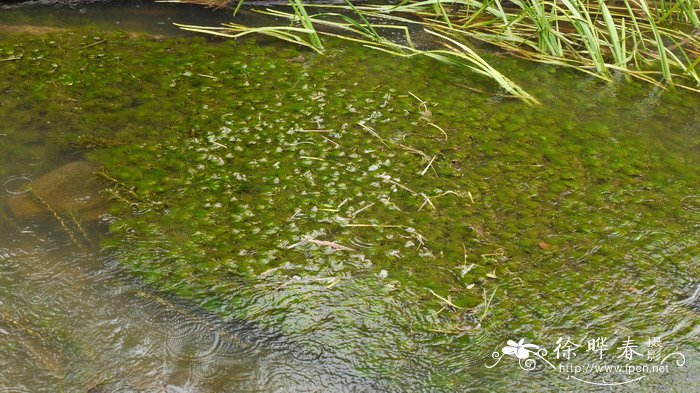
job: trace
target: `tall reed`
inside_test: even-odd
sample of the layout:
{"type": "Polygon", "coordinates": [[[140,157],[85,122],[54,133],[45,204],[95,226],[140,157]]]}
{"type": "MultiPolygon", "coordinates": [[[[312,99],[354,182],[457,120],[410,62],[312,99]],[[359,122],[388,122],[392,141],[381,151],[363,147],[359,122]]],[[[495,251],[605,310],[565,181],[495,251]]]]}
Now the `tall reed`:
{"type": "Polygon", "coordinates": [[[182,26],[186,29],[220,35],[235,36],[252,33],[271,35],[322,52],[321,35],[358,42],[370,48],[405,57],[424,56],[466,68],[491,78],[507,91],[530,104],[538,101],[482,58],[472,47],[475,42],[485,43],[515,56],[534,61],[573,68],[606,80],[612,80],[612,73],[619,73],[664,87],[676,86],[700,92],[700,79],[697,71],[700,55],[700,0],[509,0],[407,0],[391,5],[323,5],[303,4],[301,0],[290,0],[292,12],[275,9],[264,9],[257,12],[288,20],[289,26],[254,28],[233,24],[216,27],[182,26]],[[418,31],[426,31],[433,41],[416,47],[412,37],[418,31]],[[385,32],[401,30],[401,39],[391,38],[385,32]],[[308,13],[307,9],[319,9],[318,13],[308,13]]]}

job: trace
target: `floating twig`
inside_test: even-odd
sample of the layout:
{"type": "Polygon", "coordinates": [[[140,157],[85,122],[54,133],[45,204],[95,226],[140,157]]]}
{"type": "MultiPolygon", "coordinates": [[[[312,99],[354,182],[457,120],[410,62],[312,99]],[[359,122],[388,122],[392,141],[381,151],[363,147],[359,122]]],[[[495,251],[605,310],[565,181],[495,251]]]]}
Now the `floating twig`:
{"type": "MultiPolygon", "coordinates": [[[[484,311],[477,325],[480,328],[481,324],[485,317],[490,307],[490,305],[495,295],[498,288],[498,286],[496,286],[493,291],[490,298],[488,300],[484,311]]],[[[486,294],[486,290],[484,288],[484,299],[486,294]]]]}
{"type": "Polygon", "coordinates": [[[309,243],[313,243],[318,245],[332,248],[336,250],[347,251],[357,251],[353,249],[334,242],[315,239],[313,238],[307,237],[298,242],[287,247],[289,249],[295,248],[298,246],[303,245],[309,243]]]}
{"type": "Polygon", "coordinates": [[[437,129],[443,133],[445,137],[445,141],[449,140],[448,139],[448,134],[439,126],[431,122],[429,122],[427,123],[437,129]]]}
{"type": "Polygon", "coordinates": [[[349,247],[344,246],[334,242],[320,240],[314,239],[308,239],[308,242],[314,243],[319,245],[324,246],[330,247],[337,250],[348,251],[355,251],[355,250],[349,247]]]}
{"type": "Polygon", "coordinates": [[[325,161],[325,159],[316,157],[308,156],[298,156],[303,159],[316,160],[321,161],[325,161]]]}
{"type": "Polygon", "coordinates": [[[289,221],[294,220],[301,211],[301,209],[296,209],[292,216],[287,220],[289,221]]]}
{"type": "Polygon", "coordinates": [[[34,198],[39,201],[46,210],[51,213],[56,220],[57,220],[64,231],[75,245],[85,251],[84,246],[77,239],[74,234],[66,224],[64,220],[60,216],[50,205],[49,203],[37,194],[33,188],[30,188],[29,191],[34,198]]]}
{"type": "Polygon", "coordinates": [[[369,132],[374,136],[379,139],[382,144],[388,148],[390,147],[387,144],[371,127],[367,126],[360,122],[356,123],[365,129],[365,130],[369,132]]]}
{"type": "Polygon", "coordinates": [[[328,285],[325,287],[328,289],[332,288],[334,286],[340,282],[341,281],[340,278],[336,277],[334,277],[332,282],[328,285]]]}
{"type": "Polygon", "coordinates": [[[417,196],[420,194],[416,192],[398,182],[390,178],[391,179],[387,179],[392,183],[409,192],[413,195],[417,196]]]}
{"type": "Polygon", "coordinates": [[[437,154],[436,156],[435,154],[428,164],[423,170],[420,174],[421,176],[425,175],[425,174],[431,166],[436,158],[437,158],[437,154]]]}
{"type": "Polygon", "coordinates": [[[422,117],[426,119],[427,120],[431,115],[431,113],[427,107],[427,102],[421,99],[411,92],[407,92],[418,101],[420,106],[419,106],[421,113],[422,117]]]}
{"type": "Polygon", "coordinates": [[[429,161],[431,157],[422,151],[412,147],[404,145],[400,143],[396,144],[403,149],[418,155],[422,157],[425,161],[429,161]]]}
{"type": "Polygon", "coordinates": [[[360,209],[353,213],[351,217],[354,218],[355,218],[356,215],[365,210],[376,204],[374,202],[360,209]]]}
{"type": "Polygon", "coordinates": [[[434,209],[432,210],[436,210],[436,208],[430,199],[426,194],[422,193],[419,194],[424,198],[424,202],[423,203],[418,210],[419,211],[427,204],[428,204],[434,209]]]}
{"type": "Polygon", "coordinates": [[[407,226],[402,225],[381,224],[346,224],[343,226],[348,227],[368,227],[389,228],[403,228],[407,226]]]}
{"type": "Polygon", "coordinates": [[[89,48],[93,46],[95,46],[102,43],[106,42],[106,40],[101,40],[90,44],[83,47],[84,49],[89,48]]]}
{"type": "Polygon", "coordinates": [[[454,304],[449,298],[445,298],[439,295],[432,290],[433,289],[428,288],[428,291],[433,295],[442,301],[449,306],[458,309],[465,309],[462,307],[460,307],[454,304]]]}
{"type": "Polygon", "coordinates": [[[337,147],[337,148],[341,148],[341,145],[329,138],[322,135],[320,135],[323,139],[331,143],[337,147]]]}

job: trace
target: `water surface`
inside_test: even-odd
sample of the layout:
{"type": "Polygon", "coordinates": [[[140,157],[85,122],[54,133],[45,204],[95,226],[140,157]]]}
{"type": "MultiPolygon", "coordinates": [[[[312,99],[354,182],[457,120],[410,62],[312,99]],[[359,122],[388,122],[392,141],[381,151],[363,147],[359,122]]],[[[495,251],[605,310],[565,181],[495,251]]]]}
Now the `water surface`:
{"type": "MultiPolygon", "coordinates": [[[[660,338],[666,351],[682,351],[687,363],[620,389],[691,391],[698,382],[698,263],[699,100],[696,95],[620,81],[613,85],[554,68],[529,65],[490,54],[487,58],[544,102],[543,107],[530,107],[501,95],[494,85],[465,71],[421,60],[400,60],[361,48],[329,44],[327,57],[261,42],[210,42],[195,38],[158,39],[111,32],[110,20],[130,21],[136,30],[163,35],[167,19],[116,18],[111,4],[77,14],[74,28],[46,36],[3,35],[0,58],[20,57],[0,64],[8,78],[1,83],[0,179],[35,178],[62,164],[87,157],[101,164],[112,179],[113,219],[103,225],[101,240],[78,247],[53,220],[10,227],[3,249],[7,285],[2,314],[14,349],[7,386],[33,390],[63,382],[67,390],[102,384],[118,389],[155,388],[170,385],[192,390],[519,391],[580,391],[590,388],[555,370],[522,371],[514,360],[486,369],[509,339],[525,338],[552,351],[558,338],[569,336],[579,342],[605,335],[619,348],[628,335],[643,344],[650,337],[660,338]]],[[[34,17],[19,9],[5,16],[7,24],[50,24],[51,9],[34,17]]],[[[578,363],[597,363],[594,354],[579,353],[578,363]]]]}

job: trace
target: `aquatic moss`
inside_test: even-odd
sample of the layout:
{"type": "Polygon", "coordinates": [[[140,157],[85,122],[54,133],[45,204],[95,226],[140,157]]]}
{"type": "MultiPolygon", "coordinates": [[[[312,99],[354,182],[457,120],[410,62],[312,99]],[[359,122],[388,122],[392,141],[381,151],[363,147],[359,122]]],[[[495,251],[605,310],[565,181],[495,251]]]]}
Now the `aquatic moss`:
{"type": "MultiPolygon", "coordinates": [[[[28,166],[35,155],[64,157],[81,134],[110,139],[117,144],[88,151],[118,183],[111,192],[119,197],[111,212],[118,217],[105,244],[122,250],[122,264],[154,286],[192,300],[225,316],[252,320],[303,342],[312,340],[371,375],[387,377],[397,386],[456,387],[469,380],[459,361],[446,364],[440,359],[479,347],[473,358],[481,359],[513,334],[533,337],[534,332],[580,334],[576,327],[587,323],[590,332],[609,332],[619,325],[653,335],[664,328],[632,313],[630,304],[648,315],[690,287],[698,274],[693,229],[699,218],[693,195],[699,176],[692,121],[698,98],[681,92],[659,95],[652,88],[629,84],[611,87],[557,73],[504,59],[504,67],[519,71],[523,86],[546,101],[542,108],[531,108],[507,98],[476,93],[463,87],[488,81],[426,61],[398,60],[355,47],[330,46],[328,56],[246,42],[208,44],[202,39],[161,40],[88,30],[39,37],[1,36],[0,57],[21,52],[22,60],[0,63],[2,100],[2,168],[11,171],[28,166]],[[307,240],[330,241],[354,250],[342,252],[307,240]],[[484,331],[496,336],[481,347],[473,343],[484,331]],[[599,319],[603,309],[614,311],[613,321],[599,319]],[[655,293],[651,301],[641,299],[637,292],[655,293]],[[644,107],[629,106],[647,99],[644,107]],[[397,367],[396,357],[408,364],[397,367]]],[[[676,333],[676,344],[687,344],[687,330],[676,333]]]]}

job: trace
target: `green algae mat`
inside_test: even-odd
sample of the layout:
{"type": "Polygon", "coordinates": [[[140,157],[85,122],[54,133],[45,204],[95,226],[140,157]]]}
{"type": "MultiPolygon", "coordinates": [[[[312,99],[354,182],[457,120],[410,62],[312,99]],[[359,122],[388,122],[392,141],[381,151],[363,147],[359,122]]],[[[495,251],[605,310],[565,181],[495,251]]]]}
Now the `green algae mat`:
{"type": "Polygon", "coordinates": [[[533,107],[500,93],[495,84],[467,72],[429,61],[401,60],[358,47],[336,45],[324,56],[270,43],[214,41],[192,38],[166,39],[78,29],[41,35],[0,35],[0,180],[16,167],[37,176],[52,169],[25,157],[86,157],[103,167],[98,176],[110,182],[111,222],[102,246],[118,255],[123,266],[157,289],[190,300],[230,321],[243,320],[285,336],[299,348],[299,361],[347,365],[382,391],[586,390],[593,383],[618,383],[636,391],[696,385],[700,362],[698,327],[700,137],[700,97],[686,91],[664,91],[622,80],[612,85],[552,67],[525,64],[491,54],[488,59],[544,103],[533,107]],[[565,364],[672,365],[666,372],[581,372],[560,367],[565,364]],[[607,342],[608,357],[593,351],[596,340],[607,342]],[[625,340],[634,341],[638,358],[627,356],[625,340]]]}

